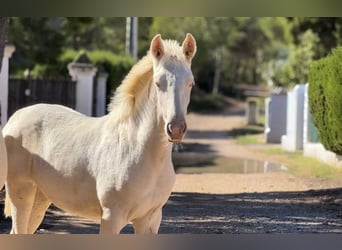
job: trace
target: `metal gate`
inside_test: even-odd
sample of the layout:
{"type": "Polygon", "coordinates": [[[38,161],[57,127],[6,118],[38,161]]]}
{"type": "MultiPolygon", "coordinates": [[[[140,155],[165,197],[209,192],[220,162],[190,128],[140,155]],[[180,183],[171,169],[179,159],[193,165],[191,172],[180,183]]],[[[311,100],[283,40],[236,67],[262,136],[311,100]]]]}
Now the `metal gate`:
{"type": "Polygon", "coordinates": [[[76,82],[69,80],[41,79],[9,79],[8,102],[8,118],[17,110],[23,107],[39,103],[60,104],[74,109],[76,100],[76,82]]]}

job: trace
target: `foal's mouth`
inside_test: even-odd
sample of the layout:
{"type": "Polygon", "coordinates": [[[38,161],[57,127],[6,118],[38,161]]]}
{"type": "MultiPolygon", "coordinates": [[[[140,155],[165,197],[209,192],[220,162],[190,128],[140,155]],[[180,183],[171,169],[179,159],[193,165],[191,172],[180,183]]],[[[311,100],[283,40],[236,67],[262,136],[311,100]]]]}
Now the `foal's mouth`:
{"type": "Polygon", "coordinates": [[[168,141],[172,143],[179,143],[182,141],[182,137],[181,139],[176,139],[168,138],[168,141]]]}
{"type": "Polygon", "coordinates": [[[184,137],[186,133],[187,129],[187,125],[186,125],[185,121],[181,120],[182,121],[174,121],[170,123],[167,124],[165,128],[167,136],[168,136],[168,141],[172,143],[180,143],[184,137]]]}

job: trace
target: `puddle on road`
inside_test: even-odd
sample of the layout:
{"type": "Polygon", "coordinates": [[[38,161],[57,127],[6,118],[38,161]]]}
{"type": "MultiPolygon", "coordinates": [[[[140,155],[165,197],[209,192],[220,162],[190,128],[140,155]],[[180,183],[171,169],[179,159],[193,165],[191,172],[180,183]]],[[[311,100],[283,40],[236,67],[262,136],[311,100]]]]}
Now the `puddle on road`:
{"type": "Polygon", "coordinates": [[[210,154],[194,152],[186,152],[181,153],[175,152],[173,154],[173,161],[175,168],[176,173],[192,174],[211,173],[221,173],[244,174],[263,173],[280,172],[288,170],[285,166],[278,164],[265,161],[252,160],[250,159],[232,158],[219,156],[215,156],[210,154]]]}

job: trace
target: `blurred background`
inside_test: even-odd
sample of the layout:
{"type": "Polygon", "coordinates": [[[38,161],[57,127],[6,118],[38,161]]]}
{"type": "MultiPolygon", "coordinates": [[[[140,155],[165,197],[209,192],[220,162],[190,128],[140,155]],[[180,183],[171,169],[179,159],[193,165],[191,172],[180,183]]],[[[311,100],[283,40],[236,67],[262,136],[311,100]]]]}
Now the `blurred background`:
{"type": "Polygon", "coordinates": [[[299,83],[306,83],[310,63],[327,55],[334,48],[342,42],[342,18],[268,17],[188,17],[181,18],[151,17],[130,18],[88,17],[69,18],[65,17],[45,18],[20,18],[12,17],[9,24],[8,35],[8,42],[14,45],[16,49],[11,59],[10,77],[24,78],[24,72],[32,78],[40,78],[69,77],[67,66],[81,51],[86,51],[93,63],[104,68],[109,74],[107,85],[107,95],[110,96],[137,59],[145,55],[152,37],[157,33],[161,33],[163,38],[175,39],[181,42],[187,32],[191,32],[196,38],[198,45],[198,52],[193,63],[193,69],[196,81],[196,86],[190,106],[190,110],[219,110],[224,108],[227,103],[225,97],[245,98],[245,89],[262,89],[279,86],[289,87],[299,83]]]}
{"type": "MultiPolygon", "coordinates": [[[[198,50],[192,64],[196,85],[193,89],[187,118],[188,132],[182,143],[174,145],[173,157],[177,178],[170,203],[166,206],[166,215],[161,227],[161,233],[197,232],[201,233],[300,232],[342,232],[342,191],[342,104],[340,94],[342,90],[342,17],[184,17],[180,18],[162,17],[58,17],[52,18],[10,17],[0,79],[1,122],[3,126],[11,115],[19,108],[39,102],[63,104],[90,116],[104,115],[111,96],[133,65],[147,53],[152,38],[159,33],[166,39],[175,39],[181,43],[188,31],[196,37],[198,50]]],[[[97,232],[97,225],[68,216],[58,225],[54,215],[62,215],[61,211],[51,208],[41,232],[97,232]]],[[[0,225],[0,232],[8,232],[9,221],[0,225]]],[[[0,192],[0,207],[4,196],[0,192]]],[[[0,29],[1,39],[4,32],[0,29]]]]}

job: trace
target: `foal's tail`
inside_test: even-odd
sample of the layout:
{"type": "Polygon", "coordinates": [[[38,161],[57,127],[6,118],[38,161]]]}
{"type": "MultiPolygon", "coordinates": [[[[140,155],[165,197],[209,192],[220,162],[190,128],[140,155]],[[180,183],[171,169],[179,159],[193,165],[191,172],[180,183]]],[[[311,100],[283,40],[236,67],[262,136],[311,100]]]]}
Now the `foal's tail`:
{"type": "MultiPolygon", "coordinates": [[[[1,125],[0,127],[0,190],[2,190],[7,178],[8,164],[6,147],[2,132],[1,125]]],[[[6,217],[9,217],[11,214],[10,205],[8,199],[9,199],[7,193],[6,195],[5,206],[5,210],[4,212],[6,217]]]]}
{"type": "Polygon", "coordinates": [[[0,190],[2,189],[4,185],[7,178],[8,165],[7,156],[6,146],[5,145],[4,138],[3,138],[1,126],[0,127],[0,190]]]}

